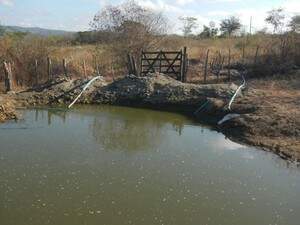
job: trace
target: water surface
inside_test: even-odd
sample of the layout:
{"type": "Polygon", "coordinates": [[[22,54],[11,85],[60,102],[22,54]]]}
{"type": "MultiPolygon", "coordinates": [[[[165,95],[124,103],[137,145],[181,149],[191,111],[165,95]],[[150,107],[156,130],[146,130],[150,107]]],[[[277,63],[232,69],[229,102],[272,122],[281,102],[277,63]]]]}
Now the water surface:
{"type": "Polygon", "coordinates": [[[286,225],[298,225],[300,220],[300,170],[294,166],[272,154],[233,143],[221,134],[204,127],[185,117],[177,114],[132,108],[107,106],[84,106],[67,111],[63,109],[37,109],[23,111],[23,120],[17,123],[11,122],[0,125],[0,225],[42,225],[46,224],[69,225],[121,225],[125,224],[148,225],[196,225],[200,224],[225,225],[281,224],[286,225]]]}

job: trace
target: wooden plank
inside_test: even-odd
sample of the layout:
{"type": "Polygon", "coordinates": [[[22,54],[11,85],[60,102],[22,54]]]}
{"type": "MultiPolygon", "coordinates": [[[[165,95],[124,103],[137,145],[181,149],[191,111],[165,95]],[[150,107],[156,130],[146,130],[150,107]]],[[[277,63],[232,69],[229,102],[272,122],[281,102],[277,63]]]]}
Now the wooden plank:
{"type": "MultiPolygon", "coordinates": [[[[143,61],[152,61],[158,59],[156,58],[142,58],[143,61]]],[[[168,58],[170,57],[164,57],[164,59],[169,60],[174,60],[174,57],[170,58],[172,57],[168,58]]],[[[182,59],[177,59],[174,61],[179,61],[182,59]]],[[[178,55],[177,53],[176,57],[178,55]]],[[[180,52],[179,54],[181,54],[180,52]]]]}
{"type": "MultiPolygon", "coordinates": [[[[180,70],[179,72],[173,73],[175,72],[162,72],[163,74],[172,75],[180,76],[181,74],[180,70]]],[[[143,75],[147,75],[148,74],[147,71],[142,72],[143,75]]]]}
{"type": "Polygon", "coordinates": [[[150,62],[149,66],[147,70],[147,73],[151,72],[155,72],[155,67],[154,66],[155,64],[159,59],[161,52],[159,52],[157,56],[157,60],[154,60],[151,64],[150,62]]]}
{"type": "MultiPolygon", "coordinates": [[[[171,67],[178,68],[176,67],[180,68],[182,66],[180,65],[174,65],[171,67]]],[[[168,65],[161,65],[162,68],[167,68],[170,66],[168,65]]],[[[141,65],[144,67],[149,67],[149,65],[141,65]]],[[[153,67],[159,68],[159,66],[155,66],[153,67]]]]}
{"type": "MultiPolygon", "coordinates": [[[[152,51],[146,52],[145,51],[143,52],[145,55],[150,54],[159,54],[162,52],[160,51],[156,51],[150,52],[152,51]]],[[[181,52],[179,51],[163,51],[163,53],[168,54],[177,54],[181,52]]]]}
{"type": "Polygon", "coordinates": [[[169,64],[169,66],[167,70],[168,72],[171,68],[173,71],[174,72],[175,72],[174,67],[177,66],[173,64],[177,61],[175,60],[179,58],[177,57],[180,57],[179,60],[181,57],[181,52],[179,52],[170,64],[170,61],[165,58],[169,64]]]}

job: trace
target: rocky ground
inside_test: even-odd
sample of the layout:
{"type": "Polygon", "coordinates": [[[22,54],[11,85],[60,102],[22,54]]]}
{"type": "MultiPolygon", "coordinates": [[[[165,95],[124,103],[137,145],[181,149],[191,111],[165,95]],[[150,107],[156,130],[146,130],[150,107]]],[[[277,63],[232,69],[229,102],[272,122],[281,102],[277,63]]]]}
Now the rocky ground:
{"type": "MultiPolygon", "coordinates": [[[[285,77],[248,81],[246,90],[243,91],[243,96],[238,96],[231,109],[227,109],[229,101],[238,86],[234,84],[209,84],[205,85],[185,84],[160,74],[152,74],[146,77],[128,76],[109,84],[102,80],[96,81],[84,94],[77,103],[94,104],[112,104],[149,107],[186,113],[205,123],[210,123],[231,138],[239,142],[261,147],[274,152],[284,158],[300,161],[300,72],[298,71],[285,77]],[[216,125],[227,113],[233,113],[241,115],[221,125],[216,125]]],[[[69,104],[80,92],[89,79],[72,80],[65,78],[57,78],[52,81],[21,93],[6,95],[6,99],[18,106],[27,106],[57,104],[69,104]]],[[[3,94],[0,111],[1,120],[15,118],[15,114],[9,108],[12,104],[3,103],[3,94]]]]}

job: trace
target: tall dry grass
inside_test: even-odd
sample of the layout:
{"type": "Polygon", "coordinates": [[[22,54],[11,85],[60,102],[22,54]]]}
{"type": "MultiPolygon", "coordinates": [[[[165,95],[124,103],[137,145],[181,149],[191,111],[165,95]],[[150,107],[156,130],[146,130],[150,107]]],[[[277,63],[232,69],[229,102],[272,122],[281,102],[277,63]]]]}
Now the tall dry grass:
{"type": "MultiPolygon", "coordinates": [[[[0,61],[11,61],[13,65],[13,72],[16,84],[20,86],[30,86],[34,84],[36,74],[39,82],[44,82],[48,79],[47,68],[47,57],[52,58],[52,75],[55,76],[64,74],[63,63],[64,58],[67,62],[67,71],[69,76],[76,77],[88,76],[100,74],[104,76],[108,80],[112,80],[124,76],[127,72],[126,66],[123,60],[127,57],[114,52],[115,46],[106,42],[102,44],[81,44],[83,45],[72,44],[68,41],[62,42],[51,39],[28,36],[17,38],[13,38],[9,36],[5,36],[0,39],[0,61]],[[35,60],[39,61],[38,62],[37,72],[35,66],[35,60]]],[[[213,62],[220,54],[224,59],[224,68],[228,67],[229,51],[230,48],[230,67],[234,68],[241,66],[249,71],[252,76],[268,76],[279,72],[284,73],[293,66],[300,65],[300,35],[295,33],[278,36],[266,35],[254,35],[250,37],[199,39],[185,38],[178,36],[171,36],[159,37],[159,41],[154,50],[178,50],[185,46],[187,47],[189,62],[189,66],[188,81],[202,81],[207,50],[210,49],[209,59],[209,63],[213,62]]],[[[0,74],[0,81],[3,76],[3,72],[1,69],[0,74]]],[[[214,79],[215,74],[212,73],[208,75],[214,79]]],[[[139,58],[135,61],[139,64],[139,58]]]]}

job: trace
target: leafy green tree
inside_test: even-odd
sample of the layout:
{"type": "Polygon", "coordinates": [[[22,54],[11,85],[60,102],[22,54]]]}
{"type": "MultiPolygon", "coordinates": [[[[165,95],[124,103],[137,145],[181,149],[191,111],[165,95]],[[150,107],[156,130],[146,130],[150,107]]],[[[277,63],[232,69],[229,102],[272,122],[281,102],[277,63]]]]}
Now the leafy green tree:
{"type": "Polygon", "coordinates": [[[210,29],[210,37],[216,37],[218,33],[218,28],[215,28],[215,22],[211,21],[210,21],[209,25],[210,29]]]}
{"type": "Polygon", "coordinates": [[[186,37],[191,35],[194,29],[198,27],[197,22],[197,18],[193,17],[179,17],[179,19],[182,23],[183,24],[182,31],[184,36],[186,37]]]}
{"type": "Polygon", "coordinates": [[[0,36],[3,36],[5,32],[5,28],[1,25],[1,21],[0,24],[0,36]]]}
{"type": "Polygon", "coordinates": [[[266,17],[265,21],[273,26],[273,33],[276,33],[281,26],[283,25],[283,21],[285,17],[283,13],[284,13],[283,9],[281,8],[277,8],[279,9],[274,9],[268,12],[268,16],[266,17]]]}
{"type": "Polygon", "coordinates": [[[203,26],[203,30],[199,35],[200,38],[210,38],[211,32],[210,28],[208,26],[204,25],[203,26]]]}
{"type": "Polygon", "coordinates": [[[232,17],[222,20],[220,25],[220,29],[223,35],[226,35],[231,36],[234,32],[238,31],[241,27],[240,19],[234,16],[230,16],[232,17]]]}
{"type": "Polygon", "coordinates": [[[293,32],[295,32],[300,33],[300,15],[295,15],[297,16],[293,16],[289,24],[289,26],[293,32]]]}

